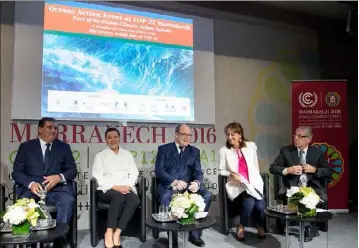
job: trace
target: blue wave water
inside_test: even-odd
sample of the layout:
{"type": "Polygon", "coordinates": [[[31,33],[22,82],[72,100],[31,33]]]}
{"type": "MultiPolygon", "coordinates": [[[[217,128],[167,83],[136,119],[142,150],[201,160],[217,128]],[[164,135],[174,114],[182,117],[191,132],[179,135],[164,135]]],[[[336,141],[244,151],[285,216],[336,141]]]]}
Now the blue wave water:
{"type": "MultiPolygon", "coordinates": [[[[65,36],[45,33],[43,44],[43,86],[42,115],[50,115],[56,117],[98,118],[99,117],[113,119],[121,116],[95,114],[57,113],[47,113],[47,90],[53,90],[88,92],[117,92],[123,94],[181,97],[190,98],[193,112],[194,87],[193,72],[193,50],[150,44],[132,43],[122,40],[73,36],[65,36]]],[[[156,117],[160,120],[168,117],[156,117]]]]}

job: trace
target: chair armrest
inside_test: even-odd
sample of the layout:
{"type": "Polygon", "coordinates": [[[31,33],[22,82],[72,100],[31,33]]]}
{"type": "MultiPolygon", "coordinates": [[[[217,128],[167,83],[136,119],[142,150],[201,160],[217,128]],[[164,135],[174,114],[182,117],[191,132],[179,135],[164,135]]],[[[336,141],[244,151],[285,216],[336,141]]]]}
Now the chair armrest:
{"type": "Polygon", "coordinates": [[[141,205],[146,202],[146,178],[141,176],[138,177],[138,183],[137,181],[136,188],[137,188],[140,199],[141,205]]]}
{"type": "Polygon", "coordinates": [[[97,179],[93,177],[90,181],[90,200],[89,215],[90,221],[89,219],[90,229],[90,237],[92,246],[96,246],[98,241],[98,236],[97,238],[98,232],[97,213],[97,188],[98,184],[97,179]]]}
{"type": "Polygon", "coordinates": [[[71,184],[71,186],[73,190],[75,196],[77,196],[78,192],[78,183],[77,182],[73,180],[74,181],[70,181],[67,183],[71,184]]]}
{"type": "Polygon", "coordinates": [[[5,202],[7,201],[7,197],[5,195],[5,184],[0,184],[0,202],[1,200],[0,209],[0,215],[4,210],[5,212],[5,202]]]}
{"type": "Polygon", "coordinates": [[[263,189],[263,199],[264,199],[266,204],[268,205],[269,203],[269,174],[267,173],[260,173],[264,184],[263,189]]]}
{"type": "MultiPolygon", "coordinates": [[[[263,189],[263,198],[267,207],[269,204],[270,199],[269,190],[269,174],[264,172],[265,173],[260,173],[264,184],[263,189]]],[[[270,228],[270,222],[269,218],[266,218],[265,222],[265,226],[264,229],[268,232],[270,228]]]]}
{"type": "Polygon", "coordinates": [[[320,178],[319,181],[322,186],[323,186],[324,192],[325,194],[329,193],[327,192],[328,190],[328,186],[330,179],[326,177],[324,178],[320,178]]]}
{"type": "Polygon", "coordinates": [[[219,196],[219,200],[220,212],[220,218],[221,232],[226,235],[230,234],[229,233],[229,226],[228,213],[228,209],[227,194],[225,186],[227,182],[227,177],[222,175],[218,175],[219,196]]]}
{"type": "Polygon", "coordinates": [[[283,184],[283,176],[279,175],[273,175],[273,182],[274,198],[276,199],[280,199],[281,197],[278,193],[281,188],[282,188],[283,184]]]}
{"type": "Polygon", "coordinates": [[[92,209],[92,205],[94,207],[94,211],[96,212],[97,196],[97,191],[98,183],[96,178],[92,178],[90,181],[90,212],[92,212],[91,207],[92,209]]]}
{"type": "Polygon", "coordinates": [[[16,203],[16,202],[18,198],[17,191],[19,190],[17,190],[19,186],[19,184],[14,183],[13,188],[13,204],[16,203]]]}
{"type": "Polygon", "coordinates": [[[158,211],[158,205],[156,197],[157,195],[157,181],[156,177],[154,173],[151,173],[151,188],[152,204],[152,213],[157,213],[158,211]]]}
{"type": "Polygon", "coordinates": [[[143,243],[146,239],[146,227],[145,223],[146,217],[147,208],[146,203],[146,193],[147,189],[146,184],[146,178],[142,176],[139,176],[138,181],[139,190],[138,192],[140,200],[140,239],[143,243]]]}

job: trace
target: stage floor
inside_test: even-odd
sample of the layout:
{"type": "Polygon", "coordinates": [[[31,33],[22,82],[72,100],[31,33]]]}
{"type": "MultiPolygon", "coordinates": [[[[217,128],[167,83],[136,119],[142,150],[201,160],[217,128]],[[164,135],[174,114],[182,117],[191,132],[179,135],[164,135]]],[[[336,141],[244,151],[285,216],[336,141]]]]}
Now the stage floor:
{"type": "MultiPolygon", "coordinates": [[[[323,248],[327,247],[334,248],[358,248],[358,213],[353,213],[351,214],[344,214],[333,216],[333,219],[329,223],[329,229],[328,233],[320,232],[320,236],[315,238],[310,242],[304,244],[305,248],[323,248]],[[327,244],[327,238],[328,240],[328,247],[327,244]]],[[[285,237],[280,235],[268,233],[266,240],[262,241],[257,238],[255,230],[250,229],[249,233],[246,237],[246,243],[239,243],[234,237],[235,228],[228,236],[222,235],[219,231],[219,225],[216,225],[214,228],[208,229],[203,232],[203,239],[205,242],[207,248],[231,248],[235,247],[276,248],[284,247],[285,243],[285,237]]],[[[147,241],[144,243],[140,242],[139,239],[132,237],[122,237],[122,244],[124,248],[162,248],[167,247],[167,233],[161,232],[159,240],[154,240],[152,237],[151,232],[148,232],[147,241]]],[[[79,230],[78,245],[79,248],[87,248],[91,247],[90,238],[88,230],[79,230]]],[[[290,239],[290,247],[294,248],[299,246],[297,237],[291,234],[290,239]]],[[[97,246],[100,248],[104,247],[103,240],[100,240],[97,246]]],[[[182,235],[179,233],[179,245],[182,246],[182,235]]],[[[189,247],[196,247],[189,243],[189,247]]]]}

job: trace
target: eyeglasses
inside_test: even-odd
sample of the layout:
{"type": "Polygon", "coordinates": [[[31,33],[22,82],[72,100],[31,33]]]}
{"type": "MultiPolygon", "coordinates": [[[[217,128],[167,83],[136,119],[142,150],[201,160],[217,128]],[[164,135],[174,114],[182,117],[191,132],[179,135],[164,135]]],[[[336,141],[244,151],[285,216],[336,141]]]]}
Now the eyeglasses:
{"type": "Polygon", "coordinates": [[[192,137],[192,134],[181,133],[177,133],[179,134],[186,137],[192,137]]]}
{"type": "Polygon", "coordinates": [[[296,138],[298,137],[298,139],[305,138],[309,137],[310,136],[306,136],[299,134],[293,134],[293,137],[296,138]]]}
{"type": "Polygon", "coordinates": [[[55,126],[50,125],[48,126],[43,127],[49,130],[53,130],[51,129],[57,130],[58,128],[59,127],[55,126]]]}

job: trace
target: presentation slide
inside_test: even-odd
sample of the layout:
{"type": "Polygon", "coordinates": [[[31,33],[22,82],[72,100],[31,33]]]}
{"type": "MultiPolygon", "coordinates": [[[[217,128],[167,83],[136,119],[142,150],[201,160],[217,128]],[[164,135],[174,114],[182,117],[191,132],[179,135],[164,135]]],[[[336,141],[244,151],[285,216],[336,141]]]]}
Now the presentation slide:
{"type": "Polygon", "coordinates": [[[179,122],[195,120],[194,65],[194,40],[192,19],[116,7],[81,2],[59,1],[47,1],[44,5],[42,68],[42,85],[41,116],[51,116],[61,119],[93,119],[164,121],[179,122]]]}
{"type": "Polygon", "coordinates": [[[11,119],[16,120],[38,120],[44,116],[54,117],[60,121],[147,123],[168,123],[215,124],[215,105],[214,36],[213,19],[160,10],[154,5],[145,7],[138,1],[135,5],[113,2],[35,1],[15,1],[13,80],[11,92],[11,119]]]}

